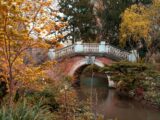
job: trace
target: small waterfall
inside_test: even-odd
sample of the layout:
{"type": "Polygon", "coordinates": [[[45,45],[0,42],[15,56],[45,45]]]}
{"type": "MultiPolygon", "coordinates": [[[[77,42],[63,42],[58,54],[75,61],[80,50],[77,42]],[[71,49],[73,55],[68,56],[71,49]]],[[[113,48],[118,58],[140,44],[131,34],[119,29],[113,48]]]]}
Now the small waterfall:
{"type": "Polygon", "coordinates": [[[107,75],[108,82],[108,86],[111,88],[115,88],[116,87],[114,81],[111,80],[111,76],[107,75]]]}

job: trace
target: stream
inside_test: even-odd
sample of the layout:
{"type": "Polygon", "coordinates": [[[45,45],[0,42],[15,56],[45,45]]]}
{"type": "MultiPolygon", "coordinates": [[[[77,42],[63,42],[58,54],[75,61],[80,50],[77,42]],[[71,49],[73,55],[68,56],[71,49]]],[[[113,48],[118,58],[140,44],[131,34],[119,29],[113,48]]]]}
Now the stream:
{"type": "Polygon", "coordinates": [[[80,87],[76,89],[79,96],[79,99],[85,100],[90,99],[88,100],[92,101],[92,109],[94,113],[98,113],[103,115],[104,119],[105,120],[160,120],[160,111],[154,109],[145,105],[143,105],[136,101],[129,99],[120,99],[115,93],[115,89],[109,89],[108,87],[107,80],[103,78],[96,77],[92,78],[91,76],[84,76],[80,78],[80,87]]]}

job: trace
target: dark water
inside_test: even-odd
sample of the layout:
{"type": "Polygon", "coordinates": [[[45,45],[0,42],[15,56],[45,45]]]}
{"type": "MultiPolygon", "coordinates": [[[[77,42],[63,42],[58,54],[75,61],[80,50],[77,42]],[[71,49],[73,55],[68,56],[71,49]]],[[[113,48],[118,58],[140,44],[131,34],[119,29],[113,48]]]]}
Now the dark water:
{"type": "Polygon", "coordinates": [[[139,103],[135,101],[127,99],[120,99],[120,98],[116,96],[115,91],[114,89],[108,89],[107,81],[105,79],[95,78],[92,79],[93,80],[91,83],[91,78],[92,77],[83,77],[82,79],[81,77],[80,87],[81,88],[77,89],[80,99],[84,99],[84,100],[88,99],[93,102],[92,108],[95,113],[99,113],[103,115],[104,116],[104,120],[160,120],[160,111],[158,111],[152,108],[150,108],[139,103]],[[93,88],[91,90],[91,85],[92,83],[93,88]],[[92,98],[91,96],[92,94],[92,98]]]}

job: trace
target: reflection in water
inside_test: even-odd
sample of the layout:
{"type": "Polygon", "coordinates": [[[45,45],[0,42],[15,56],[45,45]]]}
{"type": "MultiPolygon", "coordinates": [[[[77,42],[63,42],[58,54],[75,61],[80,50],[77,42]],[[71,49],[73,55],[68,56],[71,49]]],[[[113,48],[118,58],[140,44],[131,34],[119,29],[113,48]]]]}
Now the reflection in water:
{"type": "MultiPolygon", "coordinates": [[[[92,93],[93,91],[92,102],[93,100],[94,111],[96,111],[101,114],[104,115],[104,120],[110,119],[112,120],[116,118],[118,120],[160,120],[160,112],[145,106],[135,101],[126,99],[128,100],[118,98],[115,94],[115,90],[113,89],[108,89],[106,80],[105,79],[95,78],[93,80],[93,86],[92,93]]],[[[84,100],[89,99],[90,99],[91,91],[91,78],[89,77],[83,77],[83,80],[81,77],[81,85],[79,89],[77,89],[79,96],[79,98],[84,100]]]]}

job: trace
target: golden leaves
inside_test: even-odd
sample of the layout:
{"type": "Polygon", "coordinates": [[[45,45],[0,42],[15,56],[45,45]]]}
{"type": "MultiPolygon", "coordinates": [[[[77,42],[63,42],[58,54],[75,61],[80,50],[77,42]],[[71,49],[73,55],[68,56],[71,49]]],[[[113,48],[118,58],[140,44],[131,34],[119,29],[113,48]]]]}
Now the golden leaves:
{"type": "Polygon", "coordinates": [[[132,5],[131,7],[126,9],[122,16],[122,22],[120,26],[120,39],[122,44],[125,44],[126,40],[131,38],[135,41],[139,40],[141,38],[146,38],[146,40],[149,36],[150,25],[150,21],[148,17],[147,10],[148,9],[143,6],[136,5],[132,5]]]}
{"type": "Polygon", "coordinates": [[[55,47],[57,48],[55,49],[59,49],[64,47],[63,44],[57,43],[55,47]]]}
{"type": "Polygon", "coordinates": [[[42,4],[45,6],[50,6],[52,2],[51,0],[47,0],[49,1],[44,1],[42,4]]]}
{"type": "Polygon", "coordinates": [[[160,6],[160,0],[152,0],[153,4],[153,5],[158,6],[160,6]]]}
{"type": "Polygon", "coordinates": [[[55,21],[58,13],[58,11],[55,11],[51,9],[53,8],[52,5],[53,1],[51,0],[44,1],[34,0],[30,0],[28,1],[24,1],[24,2],[21,7],[21,10],[23,14],[23,17],[27,17],[25,18],[28,19],[28,24],[26,24],[26,25],[30,32],[29,32],[31,36],[38,39],[40,38],[44,40],[48,40],[57,39],[58,42],[58,39],[62,39],[62,36],[57,37],[56,31],[58,31],[62,28],[66,27],[68,24],[66,22],[58,20],[60,21],[56,22],[58,21],[55,21]]]}
{"type": "MultiPolygon", "coordinates": [[[[46,77],[44,68],[48,67],[40,66],[35,66],[34,64],[30,65],[25,65],[24,62],[24,57],[26,57],[26,51],[31,48],[41,48],[48,49],[50,46],[50,44],[46,44],[45,40],[51,41],[50,42],[52,47],[53,44],[54,46],[60,48],[64,46],[58,42],[58,39],[62,39],[64,35],[51,35],[55,32],[61,29],[62,28],[66,27],[67,23],[60,21],[56,22],[55,19],[57,15],[57,11],[52,13],[52,11],[48,9],[50,8],[52,4],[52,0],[43,1],[41,0],[1,0],[0,3],[0,57],[1,55],[0,61],[3,65],[1,66],[5,72],[7,76],[8,79],[9,75],[9,67],[11,67],[12,68],[13,78],[11,78],[19,84],[22,84],[23,86],[27,86],[31,85],[40,81],[44,78],[46,77]]],[[[51,63],[45,63],[47,64],[45,65],[51,66],[51,63]]]]}
{"type": "Polygon", "coordinates": [[[19,65],[22,67],[16,67],[18,68],[14,70],[20,71],[18,72],[19,73],[14,76],[16,76],[15,81],[16,81],[22,85],[24,86],[22,87],[28,87],[36,89],[39,89],[39,87],[42,88],[43,86],[42,84],[40,87],[40,84],[44,81],[46,77],[45,75],[46,75],[44,71],[43,71],[41,67],[38,67],[30,65],[26,66],[23,64],[19,65]]]}
{"type": "Polygon", "coordinates": [[[36,32],[40,33],[41,31],[41,29],[37,27],[34,28],[35,32],[36,32]]]}

